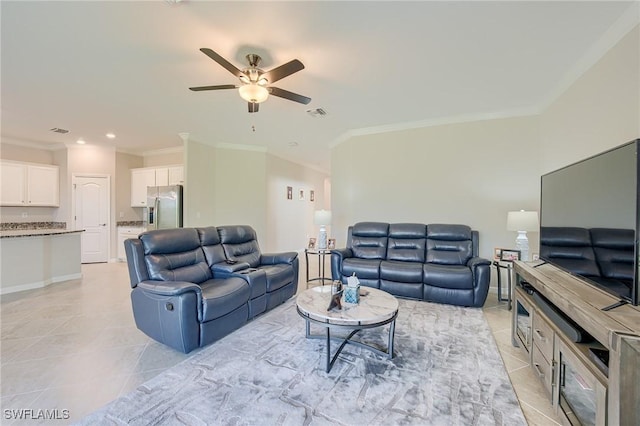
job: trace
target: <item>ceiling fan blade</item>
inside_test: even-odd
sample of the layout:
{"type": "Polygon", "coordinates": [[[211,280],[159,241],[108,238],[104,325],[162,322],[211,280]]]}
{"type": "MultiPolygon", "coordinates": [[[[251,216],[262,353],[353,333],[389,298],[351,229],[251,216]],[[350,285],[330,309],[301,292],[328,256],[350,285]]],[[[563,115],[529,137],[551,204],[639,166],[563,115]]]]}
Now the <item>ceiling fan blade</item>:
{"type": "Polygon", "coordinates": [[[271,95],[279,97],[306,105],[312,100],[310,98],[275,87],[269,87],[268,89],[271,95]]]}
{"type": "Polygon", "coordinates": [[[208,48],[201,48],[200,51],[201,51],[215,61],[234,75],[239,78],[242,75],[244,75],[241,70],[236,67],[221,56],[212,50],[208,48]]]}
{"type": "Polygon", "coordinates": [[[190,87],[189,90],[196,91],[217,90],[230,89],[234,89],[238,87],[234,85],[215,85],[213,86],[206,86],[194,87],[190,87]]]}
{"type": "Polygon", "coordinates": [[[250,113],[254,113],[259,111],[259,104],[257,103],[248,102],[248,112],[250,113]]]}
{"type": "Polygon", "coordinates": [[[303,64],[298,60],[296,59],[291,61],[266,72],[262,77],[266,78],[270,85],[275,82],[296,72],[300,71],[305,68],[303,64]]]}

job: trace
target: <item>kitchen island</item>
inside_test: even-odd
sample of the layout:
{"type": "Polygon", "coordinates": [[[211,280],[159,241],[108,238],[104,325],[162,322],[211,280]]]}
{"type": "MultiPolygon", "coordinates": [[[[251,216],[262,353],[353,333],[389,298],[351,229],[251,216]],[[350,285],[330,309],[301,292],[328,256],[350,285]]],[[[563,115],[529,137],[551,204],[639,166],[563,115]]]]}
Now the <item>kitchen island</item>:
{"type": "Polygon", "coordinates": [[[4,294],[44,287],[54,283],[81,278],[81,230],[53,229],[15,229],[0,231],[0,255],[1,261],[0,284],[0,294],[4,294]]]}

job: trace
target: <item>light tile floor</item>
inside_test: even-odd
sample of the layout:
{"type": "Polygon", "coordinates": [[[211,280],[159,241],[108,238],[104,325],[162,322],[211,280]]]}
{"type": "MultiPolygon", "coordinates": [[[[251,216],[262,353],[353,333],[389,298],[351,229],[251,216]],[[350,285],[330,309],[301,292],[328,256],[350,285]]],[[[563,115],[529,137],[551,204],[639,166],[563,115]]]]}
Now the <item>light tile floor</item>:
{"type": "MultiPolygon", "coordinates": [[[[1,296],[0,309],[0,332],[1,424],[43,424],[47,421],[12,421],[6,409],[58,410],[57,416],[64,417],[68,409],[69,419],[56,424],[64,424],[81,418],[121,395],[126,394],[142,383],[197,352],[185,356],[148,338],[135,327],[129,297],[130,289],[126,263],[82,265],[83,278],[51,285],[45,288],[1,296]]],[[[495,293],[490,293],[484,310],[526,417],[530,425],[546,425],[559,424],[539,383],[518,349],[511,346],[510,333],[510,314],[504,302],[498,304],[495,293]]],[[[306,289],[304,256],[301,256],[301,274],[299,289],[306,289]]],[[[317,266],[310,265],[312,276],[317,276],[317,266]]]]}

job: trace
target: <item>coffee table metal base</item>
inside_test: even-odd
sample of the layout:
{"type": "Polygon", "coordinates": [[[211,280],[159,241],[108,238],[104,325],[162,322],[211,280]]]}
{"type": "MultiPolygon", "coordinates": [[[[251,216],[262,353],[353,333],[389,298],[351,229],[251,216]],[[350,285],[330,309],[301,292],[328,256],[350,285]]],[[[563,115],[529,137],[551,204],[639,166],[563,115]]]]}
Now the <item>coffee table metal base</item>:
{"type": "Polygon", "coordinates": [[[397,317],[397,312],[390,318],[382,322],[364,325],[345,325],[331,324],[311,318],[298,309],[297,310],[300,316],[304,318],[306,322],[305,337],[309,339],[326,339],[326,373],[330,372],[337,359],[344,348],[348,344],[358,346],[369,350],[381,356],[385,356],[389,359],[393,358],[393,353],[395,329],[395,321],[397,317]],[[387,351],[381,350],[371,345],[352,339],[358,332],[364,329],[380,327],[390,323],[389,331],[387,351]],[[353,329],[346,338],[338,337],[331,337],[330,331],[332,328],[339,329],[353,329]],[[312,335],[310,331],[310,326],[312,322],[317,325],[326,328],[326,335],[312,335]],[[331,356],[331,340],[335,340],[342,341],[340,345],[333,356],[331,356]]]}

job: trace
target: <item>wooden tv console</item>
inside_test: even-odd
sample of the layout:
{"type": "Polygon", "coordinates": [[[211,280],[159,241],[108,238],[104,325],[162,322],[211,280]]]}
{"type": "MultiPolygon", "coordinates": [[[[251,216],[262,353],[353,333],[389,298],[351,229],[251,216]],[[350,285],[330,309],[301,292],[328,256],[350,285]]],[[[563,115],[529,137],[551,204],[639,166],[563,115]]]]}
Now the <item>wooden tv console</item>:
{"type": "Polygon", "coordinates": [[[540,261],[528,262],[516,261],[512,272],[514,285],[512,291],[513,309],[512,342],[526,353],[531,367],[541,380],[558,415],[568,425],[582,424],[582,419],[589,417],[596,425],[640,425],[640,306],[623,305],[606,312],[601,309],[618,301],[614,296],[554,266],[540,261]],[[593,337],[594,341],[578,344],[572,340],[573,329],[564,327],[552,313],[548,315],[532,292],[544,296],[562,317],[569,318],[581,329],[593,337]],[[608,368],[594,357],[589,348],[608,350],[609,359],[608,368]],[[572,398],[581,401],[587,400],[588,404],[567,402],[572,398]],[[579,383],[571,390],[569,381],[579,383]],[[580,396],[575,398],[577,388],[580,396]]]}

